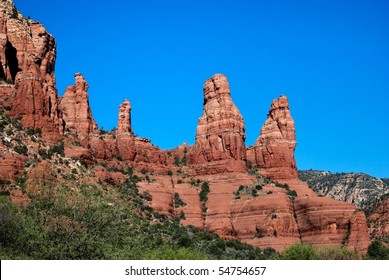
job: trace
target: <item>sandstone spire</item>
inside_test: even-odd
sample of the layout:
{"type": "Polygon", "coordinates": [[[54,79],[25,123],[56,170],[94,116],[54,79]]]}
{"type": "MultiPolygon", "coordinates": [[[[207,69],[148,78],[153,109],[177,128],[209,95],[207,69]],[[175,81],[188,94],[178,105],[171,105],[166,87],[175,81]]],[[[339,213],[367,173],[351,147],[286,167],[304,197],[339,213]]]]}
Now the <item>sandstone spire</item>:
{"type": "Polygon", "coordinates": [[[118,126],[117,133],[120,134],[128,134],[132,135],[133,133],[131,123],[131,105],[129,100],[124,100],[124,101],[119,107],[118,126]]]}
{"type": "Polygon", "coordinates": [[[245,127],[243,119],[239,111],[232,101],[231,97],[229,84],[227,79],[224,75],[218,74],[212,77],[205,82],[203,90],[204,96],[204,104],[203,115],[200,117],[196,133],[196,141],[194,149],[191,153],[190,160],[191,164],[202,164],[226,160],[244,161],[246,157],[245,148],[245,127]]]}
{"type": "Polygon", "coordinates": [[[270,177],[274,179],[286,179],[297,178],[297,171],[294,153],[296,145],[295,130],[294,122],[290,114],[288,100],[286,96],[282,95],[280,98],[273,100],[267,119],[263,126],[259,137],[256,141],[253,147],[250,147],[247,152],[249,161],[251,161],[260,168],[260,174],[266,177],[270,177]]]}
{"type": "Polygon", "coordinates": [[[87,91],[89,86],[82,74],[76,72],[75,77],[75,85],[67,87],[66,91],[60,104],[60,108],[63,113],[63,118],[65,122],[65,126],[68,131],[72,133],[78,134],[80,136],[84,137],[88,135],[97,131],[98,127],[92,115],[88,99],[88,95],[87,91]]]}

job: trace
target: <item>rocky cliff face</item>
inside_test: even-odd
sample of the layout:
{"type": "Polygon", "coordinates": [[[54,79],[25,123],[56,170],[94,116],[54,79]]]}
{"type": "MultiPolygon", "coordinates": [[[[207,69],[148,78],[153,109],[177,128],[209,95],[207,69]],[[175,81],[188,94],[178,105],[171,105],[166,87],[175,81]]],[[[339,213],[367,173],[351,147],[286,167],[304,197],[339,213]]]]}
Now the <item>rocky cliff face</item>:
{"type": "Polygon", "coordinates": [[[149,139],[134,136],[131,124],[131,106],[128,100],[119,107],[118,130],[110,132],[97,132],[97,125],[93,118],[88,100],[88,85],[81,73],[75,75],[75,85],[68,87],[62,100],[57,95],[54,75],[55,41],[40,24],[23,18],[14,8],[12,1],[2,1],[0,5],[2,14],[0,30],[2,43],[0,51],[2,65],[1,76],[6,82],[0,84],[0,100],[6,112],[12,116],[21,116],[23,126],[42,129],[41,137],[35,131],[29,136],[21,127],[17,128],[13,120],[1,114],[0,129],[12,130],[10,136],[0,133],[0,167],[0,179],[15,181],[16,177],[25,174],[29,177],[41,177],[48,182],[55,178],[59,181],[73,180],[88,172],[96,184],[104,183],[117,187],[128,178],[137,181],[139,188],[151,194],[154,209],[171,217],[181,217],[182,225],[192,225],[215,233],[226,238],[235,238],[259,247],[273,247],[280,250],[291,244],[303,242],[318,246],[333,245],[346,245],[358,251],[365,252],[369,241],[364,214],[360,212],[351,204],[317,196],[307,184],[297,179],[294,151],[296,145],[294,123],[290,115],[288,101],[285,95],[273,101],[268,117],[254,146],[245,151],[245,126],[242,116],[232,100],[227,78],[219,73],[206,81],[204,87],[204,111],[197,128],[195,146],[184,145],[174,150],[165,152],[152,145],[149,139]],[[246,158],[259,168],[259,174],[249,174],[246,169],[246,158]],[[49,146],[45,143],[57,140],[64,140],[64,145],[49,146]],[[144,179],[140,182],[132,176],[132,171],[144,179]],[[56,167],[62,163],[63,171],[56,167]],[[81,162],[86,164],[88,168],[82,167],[81,162]],[[20,139],[26,142],[24,146],[20,139]]]}
{"type": "Polygon", "coordinates": [[[246,159],[245,144],[245,127],[243,119],[239,111],[232,101],[229,84],[227,79],[224,75],[216,74],[205,82],[203,90],[204,96],[204,106],[203,115],[200,117],[196,133],[196,140],[195,145],[190,155],[190,163],[197,166],[197,169],[202,173],[216,173],[226,171],[240,171],[244,170],[244,165],[243,161],[246,159]]]}
{"type": "Polygon", "coordinates": [[[382,239],[388,243],[389,241],[389,194],[383,196],[376,204],[373,209],[369,209],[368,222],[369,230],[372,238],[378,239],[382,239]]]}
{"type": "Polygon", "coordinates": [[[320,195],[330,197],[340,201],[351,203],[355,205],[361,210],[373,202],[379,197],[385,194],[389,193],[389,186],[381,179],[375,178],[366,174],[358,173],[334,173],[323,171],[308,170],[306,171],[299,171],[299,178],[308,183],[313,190],[320,195]]]}
{"type": "Polygon", "coordinates": [[[0,88],[4,94],[0,100],[4,102],[3,105],[12,107],[10,111],[12,116],[22,117],[22,123],[25,127],[42,129],[46,140],[54,142],[58,140],[63,129],[63,124],[60,111],[58,110],[59,98],[55,85],[55,80],[54,71],[56,55],[56,45],[54,39],[40,23],[24,18],[16,9],[12,1],[2,1],[0,4],[0,58],[1,64],[0,75],[0,79],[6,82],[8,85],[1,84],[0,88]]]}
{"type": "Polygon", "coordinates": [[[82,138],[88,137],[91,134],[97,132],[98,127],[92,115],[91,109],[89,103],[88,95],[87,91],[89,86],[82,74],[76,72],[75,77],[75,82],[74,86],[67,87],[66,91],[60,103],[59,107],[63,114],[63,118],[65,125],[65,130],[77,135],[82,138]]]}
{"type": "Polygon", "coordinates": [[[290,114],[289,105],[288,100],[286,96],[282,96],[272,102],[268,117],[261,130],[260,135],[253,146],[248,148],[247,154],[248,160],[260,168],[260,174],[265,177],[269,177],[275,179],[288,179],[297,178],[297,170],[294,155],[296,144],[295,129],[294,122],[290,114]]]}

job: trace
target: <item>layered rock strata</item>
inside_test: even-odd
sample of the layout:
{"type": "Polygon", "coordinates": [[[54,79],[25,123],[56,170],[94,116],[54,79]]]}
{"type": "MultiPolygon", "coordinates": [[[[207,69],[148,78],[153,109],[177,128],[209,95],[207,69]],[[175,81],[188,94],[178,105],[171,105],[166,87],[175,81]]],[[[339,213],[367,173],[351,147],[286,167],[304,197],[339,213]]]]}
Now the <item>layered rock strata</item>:
{"type": "Polygon", "coordinates": [[[75,77],[75,82],[74,86],[67,87],[66,91],[60,103],[60,109],[62,112],[66,131],[77,135],[82,138],[88,137],[91,133],[92,134],[98,131],[98,127],[92,115],[91,109],[89,103],[88,95],[87,91],[89,86],[82,74],[76,72],[75,77]]]}
{"type": "Polygon", "coordinates": [[[245,125],[242,117],[239,111],[232,101],[229,84],[227,79],[224,75],[218,74],[212,77],[205,82],[203,90],[204,96],[204,105],[203,114],[199,119],[196,134],[196,140],[195,145],[190,154],[190,162],[196,169],[202,173],[214,173],[230,171],[243,171],[245,166],[243,161],[246,159],[245,142],[245,125]]]}
{"type": "Polygon", "coordinates": [[[119,107],[118,125],[117,130],[117,134],[126,134],[133,135],[133,133],[131,125],[131,105],[129,100],[124,100],[124,101],[119,107]]]}
{"type": "Polygon", "coordinates": [[[280,98],[276,99],[272,102],[268,117],[261,130],[260,135],[253,146],[248,148],[247,153],[247,159],[260,168],[260,174],[265,177],[269,177],[275,179],[290,179],[298,177],[294,153],[296,145],[295,128],[294,122],[290,113],[288,100],[286,96],[282,95],[280,98]]]}
{"type": "Polygon", "coordinates": [[[1,101],[6,101],[2,105],[11,107],[10,114],[15,117],[22,117],[22,124],[26,127],[35,129],[40,128],[46,140],[53,142],[58,140],[63,130],[63,124],[60,111],[58,110],[59,98],[55,85],[55,78],[54,71],[56,55],[56,45],[53,36],[49,34],[41,24],[32,20],[24,18],[16,9],[12,1],[2,1],[0,4],[0,60],[1,64],[0,71],[0,79],[3,81],[0,87],[2,94],[1,101]]]}

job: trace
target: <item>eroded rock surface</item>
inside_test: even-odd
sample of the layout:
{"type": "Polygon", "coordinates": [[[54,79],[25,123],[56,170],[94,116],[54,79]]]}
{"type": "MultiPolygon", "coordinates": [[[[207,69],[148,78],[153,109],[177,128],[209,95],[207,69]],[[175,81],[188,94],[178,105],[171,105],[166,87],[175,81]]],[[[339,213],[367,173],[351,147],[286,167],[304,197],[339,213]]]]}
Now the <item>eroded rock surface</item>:
{"type": "Polygon", "coordinates": [[[260,174],[265,177],[269,177],[275,179],[290,179],[298,177],[294,153],[296,145],[295,128],[294,122],[290,113],[288,100],[286,96],[282,95],[280,98],[273,100],[268,116],[268,117],[261,130],[260,135],[253,146],[248,148],[247,157],[252,163],[260,168],[260,174]]]}
{"type": "Polygon", "coordinates": [[[91,134],[97,132],[98,127],[92,115],[91,109],[89,103],[88,95],[87,91],[89,86],[82,74],[76,72],[75,77],[75,82],[74,86],[67,87],[66,91],[61,101],[60,105],[60,109],[63,114],[63,119],[65,123],[65,129],[71,133],[77,135],[81,138],[86,138],[91,134]]]}
{"type": "Polygon", "coordinates": [[[1,85],[2,98],[0,100],[4,101],[4,106],[11,106],[10,114],[15,117],[22,117],[22,123],[25,127],[37,129],[38,128],[42,129],[45,139],[49,141],[54,142],[58,140],[63,130],[63,124],[60,111],[58,110],[59,98],[55,85],[55,78],[54,71],[56,55],[56,44],[54,39],[40,23],[23,17],[16,9],[12,1],[2,1],[0,4],[0,61],[1,65],[0,70],[0,79],[8,85],[1,85]]]}
{"type": "Polygon", "coordinates": [[[241,171],[245,169],[243,161],[246,159],[245,142],[245,125],[242,117],[239,111],[232,101],[229,84],[227,79],[224,75],[218,74],[212,77],[205,82],[203,90],[204,96],[204,106],[203,115],[200,117],[196,133],[196,142],[190,156],[190,163],[197,166],[200,173],[216,173],[226,171],[241,171]]]}

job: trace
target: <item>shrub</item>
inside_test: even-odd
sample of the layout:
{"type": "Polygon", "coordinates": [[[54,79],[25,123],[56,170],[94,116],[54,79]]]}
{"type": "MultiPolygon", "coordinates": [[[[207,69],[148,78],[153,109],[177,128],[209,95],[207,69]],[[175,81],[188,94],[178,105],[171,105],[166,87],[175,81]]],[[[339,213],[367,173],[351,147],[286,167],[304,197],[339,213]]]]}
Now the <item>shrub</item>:
{"type": "Polygon", "coordinates": [[[201,186],[201,190],[199,194],[200,200],[200,201],[205,202],[208,200],[208,195],[210,191],[209,184],[208,182],[203,182],[203,184],[201,186]]]}
{"type": "Polygon", "coordinates": [[[175,156],[173,164],[177,166],[177,167],[180,166],[180,160],[178,156],[175,156]]]}
{"type": "Polygon", "coordinates": [[[297,197],[297,195],[296,191],[292,190],[288,190],[287,193],[287,194],[292,201],[297,197]]]}
{"type": "Polygon", "coordinates": [[[381,241],[375,240],[375,242],[374,240],[368,248],[367,257],[367,258],[377,260],[389,260],[389,247],[386,247],[381,241]]]}
{"type": "Polygon", "coordinates": [[[51,159],[51,157],[54,153],[55,155],[55,153],[60,155],[64,157],[65,156],[64,149],[64,142],[61,142],[60,144],[52,146],[53,147],[50,147],[48,154],[51,159]]]}
{"type": "Polygon", "coordinates": [[[181,206],[186,206],[187,204],[183,201],[178,193],[174,193],[174,208],[177,208],[181,206]]]}
{"type": "Polygon", "coordinates": [[[144,176],[148,171],[146,168],[142,168],[141,171],[141,172],[144,176]]]}
{"type": "Polygon", "coordinates": [[[288,247],[283,251],[281,255],[281,259],[288,260],[312,260],[316,259],[316,254],[314,249],[311,245],[303,244],[296,244],[288,247]]]}
{"type": "Polygon", "coordinates": [[[19,154],[27,156],[28,150],[27,146],[25,145],[18,145],[20,146],[15,146],[14,149],[14,151],[18,153],[19,154]]]}

